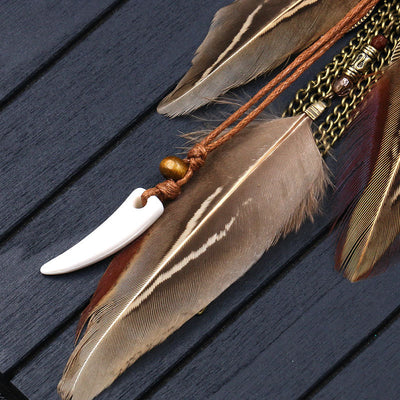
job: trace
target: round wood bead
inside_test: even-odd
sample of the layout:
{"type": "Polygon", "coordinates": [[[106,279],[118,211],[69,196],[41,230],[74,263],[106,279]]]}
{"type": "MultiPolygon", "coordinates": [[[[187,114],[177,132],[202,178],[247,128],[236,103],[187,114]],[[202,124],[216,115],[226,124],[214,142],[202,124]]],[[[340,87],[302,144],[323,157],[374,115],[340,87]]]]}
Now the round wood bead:
{"type": "Polygon", "coordinates": [[[181,179],[185,176],[189,166],[184,160],[175,156],[168,156],[161,161],[159,168],[162,175],[167,179],[172,179],[176,181],[181,179]]]}
{"type": "Polygon", "coordinates": [[[381,51],[386,47],[388,43],[388,39],[384,36],[381,34],[372,38],[371,42],[371,46],[373,46],[376,50],[381,51]]]}

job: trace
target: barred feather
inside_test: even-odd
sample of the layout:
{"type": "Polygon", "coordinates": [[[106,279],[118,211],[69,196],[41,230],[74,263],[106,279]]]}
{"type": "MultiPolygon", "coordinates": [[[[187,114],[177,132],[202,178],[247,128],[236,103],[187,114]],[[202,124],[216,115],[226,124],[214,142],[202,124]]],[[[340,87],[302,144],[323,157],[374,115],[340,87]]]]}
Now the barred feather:
{"type": "Polygon", "coordinates": [[[103,278],[91,303],[83,314],[79,329],[88,321],[87,329],[70,358],[59,386],[59,392],[63,400],[90,400],[109,385],[130,365],[144,353],[167,338],[174,331],[205,307],[248,270],[279,237],[298,227],[302,221],[316,211],[327,181],[324,163],[312,136],[310,118],[303,116],[252,124],[229,142],[219,151],[210,155],[205,166],[185,189],[181,197],[169,205],[165,214],[145,235],[116,257],[103,278]]]}
{"type": "Polygon", "coordinates": [[[230,89],[248,82],[261,74],[271,70],[281,64],[291,55],[307,47],[332,27],[356,5],[359,0],[237,0],[232,4],[221,9],[216,13],[208,35],[197,51],[191,68],[178,84],[175,90],[160,103],[157,112],[171,116],[188,113],[213,100],[230,89]]]}

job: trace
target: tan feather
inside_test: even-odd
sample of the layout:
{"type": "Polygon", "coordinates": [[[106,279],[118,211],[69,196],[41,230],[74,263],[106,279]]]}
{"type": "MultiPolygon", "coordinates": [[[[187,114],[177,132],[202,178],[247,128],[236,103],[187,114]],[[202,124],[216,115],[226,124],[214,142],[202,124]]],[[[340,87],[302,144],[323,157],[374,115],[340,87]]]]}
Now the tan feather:
{"type": "Polygon", "coordinates": [[[216,13],[208,35],[197,51],[192,63],[192,67],[177,85],[176,89],[161,102],[158,108],[159,113],[175,116],[190,112],[216,98],[230,89],[248,82],[261,74],[271,70],[281,64],[291,55],[307,47],[337,23],[357,4],[359,0],[237,0],[232,4],[221,9],[216,13]]]}
{"type": "MultiPolygon", "coordinates": [[[[376,138],[374,146],[378,149],[370,152],[372,161],[366,160],[367,165],[371,168],[370,178],[351,214],[348,218],[348,224],[343,233],[337,251],[337,268],[343,271],[345,276],[352,282],[368,277],[378,261],[386,252],[400,231],[400,68],[400,62],[398,61],[389,69],[368,98],[359,117],[355,122],[355,128],[364,130],[376,138]]],[[[357,183],[352,183],[355,188],[357,183]]]]}
{"type": "Polygon", "coordinates": [[[215,153],[210,155],[205,166],[185,189],[181,197],[169,205],[166,212],[142,239],[119,254],[109,268],[88,309],[83,315],[80,329],[89,317],[87,329],[68,362],[58,388],[62,399],[88,400],[98,394],[140,356],[164,340],[173,332],[212,301],[250,268],[279,237],[298,227],[302,221],[316,211],[326,184],[326,173],[323,161],[312,136],[310,118],[303,116],[252,124],[215,153]]]}

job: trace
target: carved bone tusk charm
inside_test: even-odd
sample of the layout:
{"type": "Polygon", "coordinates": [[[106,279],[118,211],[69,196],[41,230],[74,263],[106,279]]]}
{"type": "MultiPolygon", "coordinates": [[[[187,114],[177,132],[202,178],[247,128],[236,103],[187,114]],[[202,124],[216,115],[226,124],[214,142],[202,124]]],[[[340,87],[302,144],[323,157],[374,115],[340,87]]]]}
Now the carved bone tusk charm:
{"type": "Polygon", "coordinates": [[[131,194],[115,212],[95,230],[70,249],[44,264],[41,268],[41,273],[47,275],[54,275],[71,272],[81,269],[105,258],[121,249],[147,230],[163,213],[164,207],[161,201],[155,196],[150,197],[146,205],[142,207],[141,202],[141,195],[145,190],[141,188],[137,188],[131,194]]]}

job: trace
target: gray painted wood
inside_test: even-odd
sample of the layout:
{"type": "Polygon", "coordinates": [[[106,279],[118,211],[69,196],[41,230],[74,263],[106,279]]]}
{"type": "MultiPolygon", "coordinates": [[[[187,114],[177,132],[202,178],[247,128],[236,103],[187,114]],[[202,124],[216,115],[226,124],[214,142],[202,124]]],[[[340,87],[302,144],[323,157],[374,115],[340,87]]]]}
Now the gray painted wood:
{"type": "Polygon", "coordinates": [[[367,349],[360,354],[329,383],[324,389],[312,398],[316,400],[331,400],[354,399],[372,400],[389,399],[400,399],[399,369],[400,361],[400,347],[399,342],[400,322],[398,319],[393,325],[373,342],[367,349]]]}
{"type": "Polygon", "coordinates": [[[68,0],[60,2],[53,2],[45,0],[2,0],[0,6],[0,31],[1,35],[0,46],[0,101],[37,70],[61,49],[92,21],[111,5],[113,4],[113,0],[68,0]]]}
{"type": "Polygon", "coordinates": [[[80,168],[97,152],[105,146],[161,96],[163,92],[179,78],[189,66],[192,54],[206,32],[215,11],[228,0],[205,1],[199,10],[186,0],[167,2],[159,0],[150,0],[145,2],[131,1],[122,7],[62,59],[47,73],[1,112],[0,119],[0,188],[0,204],[4,205],[0,218],[0,235],[22,218],[80,168]]]}

